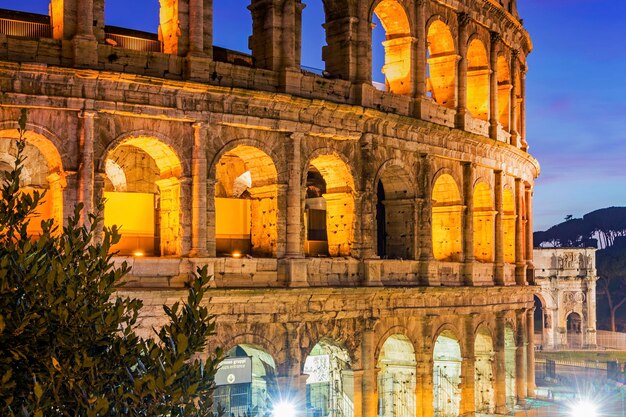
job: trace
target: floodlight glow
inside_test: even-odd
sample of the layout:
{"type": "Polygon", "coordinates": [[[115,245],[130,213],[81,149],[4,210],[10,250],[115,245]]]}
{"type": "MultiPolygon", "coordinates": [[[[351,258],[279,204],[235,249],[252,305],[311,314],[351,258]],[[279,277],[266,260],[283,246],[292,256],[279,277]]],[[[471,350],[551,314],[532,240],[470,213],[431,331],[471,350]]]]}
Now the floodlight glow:
{"type": "Polygon", "coordinates": [[[570,417],[598,417],[598,414],[596,405],[587,400],[582,399],[577,402],[570,407],[570,417]]]}
{"type": "Polygon", "coordinates": [[[287,401],[282,401],[274,405],[272,412],[272,417],[296,417],[296,410],[295,405],[287,401]]]}

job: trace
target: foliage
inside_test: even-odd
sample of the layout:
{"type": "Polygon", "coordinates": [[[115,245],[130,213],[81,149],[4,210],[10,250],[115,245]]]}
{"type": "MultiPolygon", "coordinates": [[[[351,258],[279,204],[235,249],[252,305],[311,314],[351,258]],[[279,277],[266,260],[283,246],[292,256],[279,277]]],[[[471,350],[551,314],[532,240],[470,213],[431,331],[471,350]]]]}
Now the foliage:
{"type": "Polygon", "coordinates": [[[20,177],[25,159],[23,155],[26,112],[21,112],[18,154],[13,171],[3,173],[0,207],[0,416],[209,416],[215,369],[220,352],[205,361],[198,357],[205,350],[207,338],[214,330],[214,320],[202,302],[208,278],[206,268],[200,270],[188,291],[186,302],[175,303],[171,308],[163,307],[169,322],[155,334],[155,340],[139,338],[134,331],[142,304],[139,300],[123,297],[116,293],[129,269],[126,264],[115,268],[110,254],[111,246],[119,240],[117,228],[102,228],[99,217],[90,213],[86,226],[79,223],[81,207],[77,207],[62,229],[51,220],[42,222],[42,235],[35,239],[28,237],[25,227],[44,197],[43,193],[19,193],[20,177]],[[101,239],[96,239],[99,230],[103,230],[101,239]]]}

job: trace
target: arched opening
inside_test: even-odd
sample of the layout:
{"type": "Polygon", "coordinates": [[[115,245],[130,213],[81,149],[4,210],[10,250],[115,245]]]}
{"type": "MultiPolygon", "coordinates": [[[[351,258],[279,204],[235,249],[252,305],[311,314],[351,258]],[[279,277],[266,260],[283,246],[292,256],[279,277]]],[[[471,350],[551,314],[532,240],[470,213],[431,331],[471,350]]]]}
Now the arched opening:
{"type": "Polygon", "coordinates": [[[459,386],[461,381],[461,365],[462,359],[460,346],[457,338],[450,331],[444,331],[437,338],[434,346],[433,357],[433,397],[434,415],[440,417],[459,416],[461,393],[459,386]]]}
{"type": "Polygon", "coordinates": [[[506,404],[508,410],[513,410],[516,403],[516,388],[515,384],[516,378],[515,351],[516,351],[514,331],[511,325],[508,324],[505,327],[504,339],[505,359],[505,380],[506,404]]]}
{"type": "Polygon", "coordinates": [[[303,373],[309,375],[306,382],[306,416],[317,417],[327,416],[338,417],[351,417],[354,412],[354,384],[353,373],[351,369],[350,358],[346,350],[329,340],[322,340],[314,346],[305,361],[303,373]]]}
{"type": "Polygon", "coordinates": [[[111,248],[118,251],[120,255],[153,256],[179,255],[181,251],[180,204],[180,183],[179,178],[182,172],[180,161],[172,148],[153,137],[141,136],[127,139],[108,152],[104,164],[105,173],[104,194],[105,201],[104,216],[104,224],[109,227],[119,225],[122,236],[120,242],[111,248]]]}
{"type": "Polygon", "coordinates": [[[94,19],[99,25],[96,29],[99,39],[104,33],[104,42],[109,45],[134,50],[149,52],[157,52],[178,53],[178,9],[176,3],[169,1],[141,0],[129,2],[122,0],[107,0],[100,3],[100,7],[96,7],[94,19]]]}
{"type": "MultiPolygon", "coordinates": [[[[384,75],[385,85],[386,90],[394,93],[407,95],[411,93],[411,56],[413,39],[411,35],[409,20],[401,3],[396,0],[383,0],[378,3],[373,12],[372,21],[372,36],[373,44],[380,41],[381,33],[376,28],[379,24],[384,30],[384,39],[382,43],[384,50],[384,64],[381,71],[384,75]]],[[[376,80],[375,68],[374,59],[373,54],[373,80],[376,80]]]]}
{"type": "Polygon", "coordinates": [[[433,100],[437,103],[448,108],[456,108],[456,84],[457,62],[457,54],[453,37],[451,32],[448,26],[440,20],[435,20],[430,25],[428,29],[427,38],[428,45],[427,52],[427,58],[428,66],[427,70],[428,78],[428,91],[433,100]]]}
{"type": "Polygon", "coordinates": [[[256,257],[276,257],[277,239],[277,179],[278,175],[272,158],[258,148],[240,144],[222,155],[215,167],[216,176],[215,195],[216,252],[218,256],[231,256],[238,257],[248,255],[256,257]]]}
{"type": "Polygon", "coordinates": [[[213,396],[215,412],[221,408],[224,416],[242,416],[259,417],[270,415],[272,402],[277,396],[278,390],[276,380],[276,365],[271,355],[259,347],[245,344],[240,344],[231,349],[218,366],[215,376],[215,383],[216,387],[213,396]]]}
{"type": "Polygon", "coordinates": [[[377,366],[379,370],[378,377],[378,417],[414,417],[416,410],[415,398],[416,376],[416,365],[415,352],[412,344],[406,336],[400,335],[393,335],[388,338],[383,345],[379,355],[377,366]]]}
{"type": "Polygon", "coordinates": [[[497,62],[498,90],[498,121],[499,123],[505,131],[509,131],[510,125],[510,110],[511,88],[512,88],[509,64],[504,56],[499,56],[497,62]]]}
{"type": "MultiPolygon", "coordinates": [[[[316,1],[307,1],[302,12],[301,41],[301,65],[302,69],[321,75],[325,69],[325,64],[322,56],[322,52],[326,44],[326,33],[324,27],[326,18],[323,1],[318,0],[316,1]]],[[[297,43],[300,40],[296,39],[297,43]]]]}
{"type": "Polygon", "coordinates": [[[414,214],[415,198],[406,173],[400,166],[390,166],[384,170],[377,183],[376,221],[377,227],[377,253],[379,257],[386,259],[413,259],[413,245],[415,229],[414,214]]]}
{"type": "Polygon", "coordinates": [[[576,312],[572,312],[567,315],[567,338],[568,344],[570,348],[583,348],[583,342],[582,338],[583,334],[583,325],[582,318],[580,314],[576,312]]]}
{"type": "Polygon", "coordinates": [[[523,103],[522,89],[520,72],[518,71],[515,75],[515,89],[516,111],[516,115],[515,119],[517,125],[513,126],[515,132],[521,133],[521,126],[522,122],[521,118],[521,114],[523,103]]]}
{"type": "MultiPolygon", "coordinates": [[[[43,200],[32,215],[28,217],[29,222],[27,228],[28,235],[35,238],[42,234],[41,221],[53,219],[55,224],[61,227],[63,223],[63,189],[65,185],[59,154],[53,144],[31,131],[25,133],[26,144],[23,154],[25,159],[20,178],[20,193],[32,195],[36,192],[45,193],[43,200]]],[[[17,130],[0,132],[0,176],[6,171],[10,171],[14,169],[17,152],[17,130]]]]}
{"type": "Polygon", "coordinates": [[[348,166],[336,155],[320,155],[311,161],[308,169],[306,183],[307,191],[304,218],[306,226],[305,250],[306,256],[350,256],[352,244],[354,239],[354,182],[348,166]]]}
{"type": "Polygon", "coordinates": [[[475,409],[477,414],[493,414],[495,405],[494,398],[494,380],[493,363],[494,355],[492,338],[485,329],[481,329],[476,336],[474,345],[475,361],[474,371],[475,387],[475,409]]]}
{"type": "Polygon", "coordinates": [[[213,57],[215,61],[226,62],[238,65],[253,66],[252,53],[249,46],[249,39],[252,34],[252,16],[248,7],[252,2],[249,0],[213,0],[213,57]]]}
{"type": "Polygon", "coordinates": [[[505,188],[503,192],[503,204],[502,208],[503,210],[502,217],[504,256],[504,263],[515,264],[515,222],[516,218],[515,211],[515,204],[512,189],[505,188]]]}
{"type": "Polygon", "coordinates": [[[468,109],[474,118],[486,121],[489,121],[489,102],[490,88],[489,83],[490,71],[488,58],[486,49],[483,43],[477,39],[473,39],[469,45],[467,53],[468,64],[467,75],[467,103],[468,109]]]}
{"type": "Polygon", "coordinates": [[[480,262],[492,262],[494,251],[494,218],[495,214],[491,189],[487,183],[483,182],[479,182],[475,187],[473,196],[474,204],[473,220],[474,246],[474,259],[480,262]]]}
{"type": "Polygon", "coordinates": [[[460,261],[462,250],[461,235],[462,237],[461,224],[463,207],[459,191],[456,183],[453,177],[448,174],[442,174],[436,181],[432,193],[432,228],[433,252],[435,259],[445,261],[460,261]]]}

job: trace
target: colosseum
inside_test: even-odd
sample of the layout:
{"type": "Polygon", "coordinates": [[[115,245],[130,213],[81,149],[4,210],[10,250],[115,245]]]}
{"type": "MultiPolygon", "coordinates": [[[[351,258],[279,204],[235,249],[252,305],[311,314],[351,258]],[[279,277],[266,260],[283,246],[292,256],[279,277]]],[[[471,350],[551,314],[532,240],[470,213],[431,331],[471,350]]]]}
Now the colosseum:
{"type": "MultiPolygon", "coordinates": [[[[28,161],[23,177],[24,191],[48,190],[39,216],[61,222],[79,201],[90,211],[105,198],[104,223],[123,225],[116,262],[128,261],[133,267],[126,292],[144,300],[144,329],[164,321],[161,305],[180,299],[187,281],[198,266],[207,265],[212,277],[208,303],[217,320],[217,331],[208,344],[225,348],[227,375],[219,373],[215,397],[231,417],[266,416],[279,397],[295,398],[300,416],[375,417],[506,415],[523,408],[534,394],[532,214],[533,183],[540,170],[525,141],[525,60],[533,47],[512,0],[324,0],[324,72],[317,73],[301,68],[302,0],[252,0],[248,7],[252,20],[251,55],[213,46],[213,0],[160,0],[159,32],[154,34],[104,25],[104,0],[51,0],[48,15],[0,10],[0,169],[12,164],[20,108],[28,108],[28,161]],[[384,87],[372,83],[372,29],[375,15],[385,30],[384,87]]],[[[36,236],[39,227],[33,221],[30,232],[36,236]]]]}

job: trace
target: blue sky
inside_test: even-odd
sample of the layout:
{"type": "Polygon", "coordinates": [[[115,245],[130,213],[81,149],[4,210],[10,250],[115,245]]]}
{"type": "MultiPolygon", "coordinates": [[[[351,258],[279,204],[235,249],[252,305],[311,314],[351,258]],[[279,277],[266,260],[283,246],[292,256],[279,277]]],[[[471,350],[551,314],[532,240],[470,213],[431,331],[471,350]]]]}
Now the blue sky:
{"type": "MultiPolygon", "coordinates": [[[[626,49],[622,46],[626,39],[626,26],[622,21],[626,13],[626,4],[620,0],[518,0],[520,14],[533,40],[534,50],[528,59],[529,69],[527,77],[527,137],[531,154],[541,162],[542,174],[535,184],[535,230],[541,230],[559,222],[567,215],[581,216],[587,212],[607,206],[626,206],[626,86],[626,49]]],[[[247,39],[251,32],[251,18],[247,8],[249,0],[214,0],[214,44],[232,49],[247,51],[247,39]]],[[[106,0],[106,24],[156,32],[158,24],[158,0],[106,0]]],[[[324,43],[322,0],[310,0],[303,14],[303,65],[322,69],[321,48],[324,43]]],[[[47,0],[0,0],[0,7],[47,13],[47,0]]],[[[379,24],[374,34],[374,80],[383,81],[379,71],[382,62],[382,31],[379,24]]]]}

